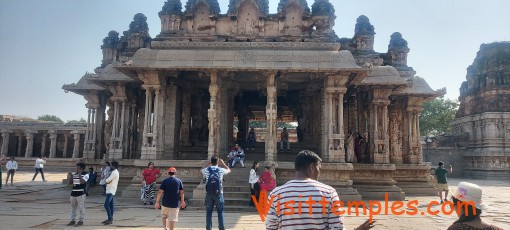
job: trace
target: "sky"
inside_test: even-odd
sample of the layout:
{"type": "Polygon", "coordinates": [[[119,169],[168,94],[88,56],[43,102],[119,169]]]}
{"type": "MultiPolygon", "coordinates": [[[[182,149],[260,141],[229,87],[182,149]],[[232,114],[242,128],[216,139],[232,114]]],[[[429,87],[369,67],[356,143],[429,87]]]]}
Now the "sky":
{"type": "MultiPolygon", "coordinates": [[[[66,93],[61,89],[62,85],[77,82],[87,71],[92,72],[101,63],[102,55],[100,48],[103,39],[111,29],[121,33],[128,28],[136,12],[147,15],[151,38],[160,33],[160,21],[158,13],[166,0],[89,0],[85,1],[71,0],[0,0],[0,114],[35,117],[46,114],[56,115],[65,121],[85,118],[87,113],[83,97],[73,93],[66,93]]],[[[339,37],[353,37],[356,18],[361,15],[366,15],[375,28],[375,51],[385,53],[392,33],[400,32],[409,45],[408,65],[414,68],[418,76],[424,77],[433,89],[447,88],[446,98],[457,99],[459,95],[459,87],[466,77],[466,68],[472,63],[481,44],[499,41],[510,41],[510,0],[430,0],[426,1],[394,0],[331,0],[335,8],[336,19],[334,29],[339,37]]],[[[229,0],[219,0],[222,13],[226,13],[229,0]]],[[[276,13],[278,0],[270,0],[270,13],[276,13]]],[[[313,0],[308,0],[309,7],[313,4],[313,0]]],[[[183,7],[187,0],[182,0],[183,7]]]]}

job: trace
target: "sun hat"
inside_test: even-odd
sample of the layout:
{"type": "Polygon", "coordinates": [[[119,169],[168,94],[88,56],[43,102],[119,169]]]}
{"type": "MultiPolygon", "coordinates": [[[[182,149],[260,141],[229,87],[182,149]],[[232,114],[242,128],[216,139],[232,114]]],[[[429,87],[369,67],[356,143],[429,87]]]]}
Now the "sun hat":
{"type": "Polygon", "coordinates": [[[483,210],[487,208],[487,207],[482,201],[482,188],[479,186],[475,184],[467,182],[460,182],[457,187],[457,189],[453,192],[451,192],[452,196],[457,199],[461,201],[468,202],[474,202],[476,206],[477,209],[483,210]]]}
{"type": "Polygon", "coordinates": [[[169,173],[176,173],[176,171],[177,171],[175,167],[170,167],[168,170],[169,173]]]}

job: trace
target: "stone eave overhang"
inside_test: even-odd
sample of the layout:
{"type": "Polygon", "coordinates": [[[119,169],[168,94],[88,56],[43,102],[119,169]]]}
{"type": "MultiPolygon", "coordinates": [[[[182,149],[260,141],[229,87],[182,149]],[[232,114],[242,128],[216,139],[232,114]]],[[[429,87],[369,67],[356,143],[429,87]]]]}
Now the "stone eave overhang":
{"type": "Polygon", "coordinates": [[[401,78],[399,73],[394,67],[390,66],[376,66],[368,69],[368,75],[360,82],[359,86],[366,88],[391,88],[395,90],[398,90],[406,86],[407,84],[405,80],[401,78]]]}
{"type": "Polygon", "coordinates": [[[65,84],[61,87],[66,93],[70,91],[71,92],[81,95],[84,95],[100,91],[107,91],[106,89],[99,85],[92,83],[89,81],[94,75],[95,74],[87,73],[76,83],[69,84],[65,84]]]}

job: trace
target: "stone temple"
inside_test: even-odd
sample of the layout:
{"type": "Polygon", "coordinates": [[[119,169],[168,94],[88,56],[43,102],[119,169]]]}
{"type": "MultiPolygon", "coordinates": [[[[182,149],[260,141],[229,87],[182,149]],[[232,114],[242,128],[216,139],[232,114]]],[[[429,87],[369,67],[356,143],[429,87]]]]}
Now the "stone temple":
{"type": "Polygon", "coordinates": [[[482,44],[473,63],[467,70],[467,80],[462,83],[460,90],[460,107],[452,124],[453,132],[458,136],[462,136],[467,140],[466,149],[463,153],[464,159],[464,176],[468,177],[498,179],[510,179],[510,42],[497,42],[499,43],[482,44]]]}
{"type": "MultiPolygon", "coordinates": [[[[247,151],[247,162],[258,160],[275,166],[278,184],[283,183],[292,178],[294,155],[305,148],[314,151],[324,159],[320,180],[336,188],[344,200],[361,199],[383,199],[386,192],[391,199],[404,199],[405,194],[436,194],[428,176],[430,167],[423,162],[418,119],[423,102],[439,96],[440,92],[434,90],[407,65],[408,43],[399,32],[392,34],[387,51],[381,53],[374,51],[375,30],[368,17],[362,15],[356,20],[353,38],[339,38],[332,29],[336,18],[334,8],[328,0],[315,0],[311,6],[304,0],[279,0],[277,13],[269,13],[268,0],[230,0],[227,13],[221,15],[218,0],[187,0],[183,12],[181,0],[167,0],[159,13],[162,31],[153,39],[149,34],[145,15],[136,13],[128,29],[121,34],[112,30],[104,39],[101,47],[103,58],[101,65],[92,73],[87,73],[76,83],[63,86],[63,90],[81,95],[86,99],[88,108],[87,127],[83,136],[83,151],[77,157],[94,166],[104,159],[117,160],[121,165],[121,175],[133,178],[134,185],[123,192],[123,197],[140,190],[135,184],[140,171],[151,160],[161,167],[177,166],[185,183],[195,186],[191,199],[200,200],[203,195],[200,170],[201,161],[215,155],[224,156],[234,141],[234,124],[237,123],[238,135],[247,136],[250,121],[264,121],[267,127],[260,132],[261,138],[254,151],[247,151]],[[291,143],[291,152],[280,152],[278,142],[281,130],[276,126],[280,122],[297,122],[297,143],[291,143]],[[358,155],[356,162],[346,162],[346,156],[349,152],[358,155]]],[[[23,130],[6,127],[1,131],[18,132],[23,130]]],[[[48,132],[40,129],[38,135],[48,132]]]]}

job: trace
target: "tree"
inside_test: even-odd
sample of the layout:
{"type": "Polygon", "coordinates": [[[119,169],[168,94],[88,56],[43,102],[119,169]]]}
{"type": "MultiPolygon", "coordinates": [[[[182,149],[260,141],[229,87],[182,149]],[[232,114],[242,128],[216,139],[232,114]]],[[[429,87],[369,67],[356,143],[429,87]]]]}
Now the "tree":
{"type": "Polygon", "coordinates": [[[58,117],[54,115],[41,115],[43,116],[38,116],[38,120],[42,121],[46,121],[55,122],[63,123],[63,120],[62,120],[58,117]]]}
{"type": "Polygon", "coordinates": [[[68,120],[67,123],[86,123],[87,122],[83,117],[78,120],[68,120]]]}
{"type": "Polygon", "coordinates": [[[443,133],[447,133],[451,131],[450,122],[454,120],[457,111],[459,106],[459,101],[455,100],[441,98],[437,98],[431,101],[423,103],[423,110],[420,114],[419,118],[420,126],[420,131],[421,135],[437,135],[443,133]]]}

